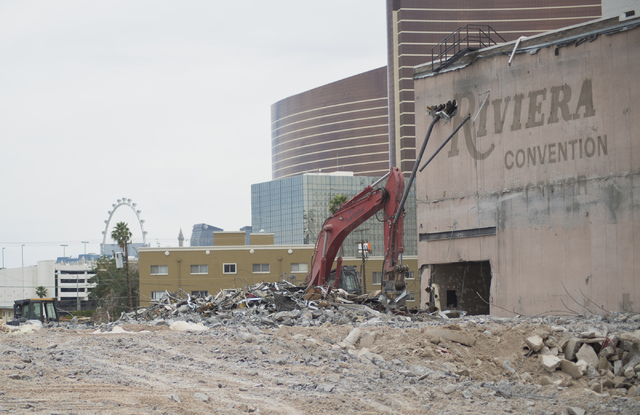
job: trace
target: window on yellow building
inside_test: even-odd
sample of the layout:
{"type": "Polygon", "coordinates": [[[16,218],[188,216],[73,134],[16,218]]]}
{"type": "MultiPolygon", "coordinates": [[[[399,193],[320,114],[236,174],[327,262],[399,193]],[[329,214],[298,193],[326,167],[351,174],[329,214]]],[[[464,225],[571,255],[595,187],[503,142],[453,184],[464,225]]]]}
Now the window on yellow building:
{"type": "Polygon", "coordinates": [[[223,264],[223,274],[235,274],[237,273],[236,268],[236,264],[234,263],[227,263],[223,264]]]}
{"type": "Polygon", "coordinates": [[[190,266],[191,270],[191,274],[207,274],[208,272],[208,265],[192,265],[190,266]]]}
{"type": "Polygon", "coordinates": [[[166,265],[151,265],[151,270],[150,274],[153,275],[168,275],[168,266],[166,265]]]}
{"type": "Polygon", "coordinates": [[[253,273],[269,273],[270,271],[270,264],[253,264],[253,273]]]}
{"type": "Polygon", "coordinates": [[[308,273],[308,264],[306,263],[291,263],[291,273],[308,273]]]}

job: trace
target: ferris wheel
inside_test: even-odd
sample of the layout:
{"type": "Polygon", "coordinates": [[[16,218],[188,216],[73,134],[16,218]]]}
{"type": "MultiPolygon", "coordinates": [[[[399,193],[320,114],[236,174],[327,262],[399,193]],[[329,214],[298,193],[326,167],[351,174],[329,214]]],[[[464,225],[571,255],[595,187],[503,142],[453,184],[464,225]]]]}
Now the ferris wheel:
{"type": "Polygon", "coordinates": [[[139,224],[142,233],[143,239],[143,246],[147,246],[146,239],[147,232],[144,229],[143,225],[145,221],[140,217],[141,210],[136,210],[137,203],[132,203],[131,199],[124,198],[122,199],[118,199],[116,204],[112,204],[113,209],[108,212],[109,218],[105,222],[106,226],[104,231],[102,232],[103,236],[103,240],[101,246],[101,255],[105,255],[104,249],[105,250],[107,234],[109,227],[110,222],[115,212],[118,208],[122,206],[126,206],[132,209],[135,214],[139,224]]]}

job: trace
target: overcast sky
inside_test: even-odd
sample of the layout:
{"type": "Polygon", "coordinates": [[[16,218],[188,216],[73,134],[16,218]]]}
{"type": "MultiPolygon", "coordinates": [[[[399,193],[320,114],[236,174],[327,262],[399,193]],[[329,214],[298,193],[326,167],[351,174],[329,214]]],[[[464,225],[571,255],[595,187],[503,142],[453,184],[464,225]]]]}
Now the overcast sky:
{"type": "MultiPolygon", "coordinates": [[[[271,180],[270,154],[270,105],[291,95],[386,65],[385,1],[381,0],[326,0],[318,3],[297,0],[203,1],[11,1],[0,1],[0,247],[4,247],[4,264],[8,269],[21,266],[23,248],[25,266],[64,255],[73,256],[84,253],[83,241],[89,241],[87,252],[98,253],[109,209],[123,196],[138,204],[150,246],[176,246],[180,228],[188,241],[193,224],[204,222],[231,231],[251,224],[250,185],[271,180]]],[[[128,222],[135,242],[142,242],[142,235],[132,210],[117,209],[108,232],[118,220],[128,222]]]]}

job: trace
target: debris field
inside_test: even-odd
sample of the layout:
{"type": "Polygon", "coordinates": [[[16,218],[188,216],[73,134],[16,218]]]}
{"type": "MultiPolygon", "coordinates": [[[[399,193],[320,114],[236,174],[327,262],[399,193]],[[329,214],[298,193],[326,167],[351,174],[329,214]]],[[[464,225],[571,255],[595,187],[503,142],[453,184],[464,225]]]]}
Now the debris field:
{"type": "Polygon", "coordinates": [[[0,326],[0,413],[63,413],[170,414],[199,413],[314,414],[331,413],[386,414],[635,414],[640,413],[640,315],[624,313],[535,318],[527,317],[463,316],[451,319],[447,313],[399,315],[364,304],[334,297],[306,300],[300,295],[286,295],[293,303],[278,312],[275,297],[249,296],[231,290],[207,299],[182,298],[178,293],[169,294],[152,307],[122,316],[116,323],[50,323],[42,328],[35,324],[18,327],[0,326]]]}

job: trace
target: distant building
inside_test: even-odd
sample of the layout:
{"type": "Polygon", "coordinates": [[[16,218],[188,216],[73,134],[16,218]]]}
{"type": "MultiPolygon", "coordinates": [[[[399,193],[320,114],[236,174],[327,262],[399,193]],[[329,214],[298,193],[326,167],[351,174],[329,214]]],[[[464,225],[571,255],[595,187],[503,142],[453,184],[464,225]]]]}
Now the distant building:
{"type": "Polygon", "coordinates": [[[193,246],[214,246],[213,232],[221,232],[224,230],[213,226],[203,223],[193,225],[192,236],[191,234],[190,245],[193,246]]]}
{"type": "MultiPolygon", "coordinates": [[[[221,289],[241,288],[262,282],[276,282],[284,279],[298,284],[303,282],[310,268],[314,245],[273,245],[274,235],[269,233],[250,233],[250,244],[244,244],[246,232],[239,232],[215,232],[216,245],[204,247],[144,248],[140,250],[140,305],[146,307],[151,301],[160,299],[165,292],[175,292],[181,289],[190,294],[199,296],[216,295],[221,289]]],[[[366,286],[368,292],[379,290],[382,278],[381,272],[383,257],[369,257],[366,264],[366,286]]],[[[420,300],[420,284],[412,271],[407,275],[408,307],[417,307],[420,300]]],[[[412,270],[417,268],[417,256],[406,256],[404,261],[412,270]]],[[[343,264],[359,267],[363,260],[351,257],[344,259],[343,264]]]]}
{"type": "MultiPolygon", "coordinates": [[[[346,195],[348,200],[359,193],[367,186],[377,181],[379,177],[354,176],[352,172],[339,172],[327,174],[312,173],[251,185],[252,226],[255,231],[273,233],[276,245],[315,244],[320,229],[324,222],[330,215],[328,208],[330,200],[337,195],[346,195]]],[[[384,232],[379,213],[365,222],[345,240],[343,247],[345,256],[357,256],[357,245],[363,240],[372,243],[373,255],[380,256],[384,254],[384,232]]],[[[405,255],[417,255],[415,187],[414,185],[405,205],[405,255]]],[[[378,186],[384,186],[386,182],[384,181],[378,186]]]]}
{"type": "Polygon", "coordinates": [[[89,300],[89,294],[91,290],[96,284],[89,283],[89,279],[96,275],[92,271],[95,267],[91,263],[73,264],[60,264],[56,263],[54,268],[56,288],[55,294],[61,308],[68,311],[90,309],[94,308],[93,301],[89,300]]]}
{"type": "Polygon", "coordinates": [[[94,266],[96,261],[100,258],[100,255],[91,253],[89,254],[80,254],[77,258],[69,257],[58,257],[56,260],[56,264],[76,265],[80,265],[89,264],[90,266],[94,266]]]}
{"type": "Polygon", "coordinates": [[[179,246],[180,247],[182,247],[184,244],[184,239],[185,239],[181,228],[179,234],[178,238],[179,246]]]}

